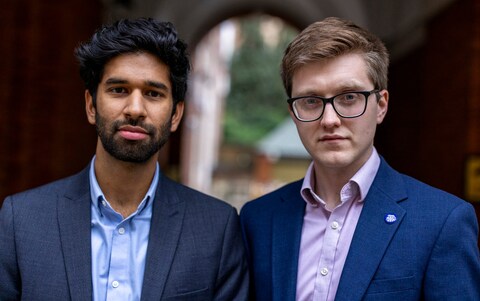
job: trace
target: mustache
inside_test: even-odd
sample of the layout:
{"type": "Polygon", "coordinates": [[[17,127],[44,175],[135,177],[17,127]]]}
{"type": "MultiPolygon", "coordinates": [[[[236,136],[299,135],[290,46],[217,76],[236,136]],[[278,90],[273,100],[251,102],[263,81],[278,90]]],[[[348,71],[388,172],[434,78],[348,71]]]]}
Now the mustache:
{"type": "Polygon", "coordinates": [[[112,123],[112,128],[116,131],[117,131],[123,126],[128,125],[133,126],[140,127],[146,131],[150,135],[155,133],[157,129],[152,125],[146,123],[141,120],[135,119],[128,119],[124,120],[117,120],[112,123]]]}

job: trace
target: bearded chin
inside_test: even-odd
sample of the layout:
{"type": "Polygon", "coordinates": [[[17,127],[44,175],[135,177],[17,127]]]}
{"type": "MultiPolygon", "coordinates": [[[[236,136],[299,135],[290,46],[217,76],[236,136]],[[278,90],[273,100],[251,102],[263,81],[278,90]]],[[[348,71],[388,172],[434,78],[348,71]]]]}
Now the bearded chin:
{"type": "Polygon", "coordinates": [[[127,124],[135,125],[139,122],[126,122],[116,121],[111,124],[111,126],[108,126],[105,119],[97,113],[96,116],[96,130],[104,149],[113,157],[121,161],[135,163],[144,163],[153,157],[164,145],[167,142],[170,135],[171,119],[170,119],[158,129],[148,125],[143,125],[151,135],[149,139],[132,141],[118,137],[116,139],[115,134],[120,125],[127,124]]]}

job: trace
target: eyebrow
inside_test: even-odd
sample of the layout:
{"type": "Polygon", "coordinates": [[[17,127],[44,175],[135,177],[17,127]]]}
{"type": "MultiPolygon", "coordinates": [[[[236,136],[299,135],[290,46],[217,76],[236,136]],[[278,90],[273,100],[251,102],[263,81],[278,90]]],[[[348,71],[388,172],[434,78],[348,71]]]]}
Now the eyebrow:
{"type": "Polygon", "coordinates": [[[104,82],[109,85],[116,84],[124,84],[128,82],[129,81],[121,79],[115,78],[109,78],[104,82]]]}
{"type": "MultiPolygon", "coordinates": [[[[361,91],[365,90],[365,89],[362,84],[354,80],[347,80],[349,81],[342,82],[337,85],[334,86],[334,90],[336,95],[349,91],[361,91]]],[[[302,96],[306,96],[319,95],[318,91],[317,91],[313,88],[308,88],[307,90],[303,91],[299,91],[298,95],[302,96]]],[[[322,96],[325,97],[325,95],[322,96]]]]}
{"type": "Polygon", "coordinates": [[[357,82],[358,81],[349,81],[342,83],[337,86],[337,90],[357,90],[364,89],[364,88],[362,84],[357,82]]]}
{"type": "MultiPolygon", "coordinates": [[[[144,82],[147,86],[155,88],[162,90],[168,91],[168,87],[164,84],[160,82],[148,80],[144,82]]],[[[127,84],[128,82],[127,80],[118,78],[109,78],[104,82],[108,85],[123,84],[127,84]]]]}
{"type": "Polygon", "coordinates": [[[168,87],[164,84],[160,82],[152,81],[147,81],[145,82],[147,86],[151,86],[152,87],[163,90],[168,91],[168,87]]]}

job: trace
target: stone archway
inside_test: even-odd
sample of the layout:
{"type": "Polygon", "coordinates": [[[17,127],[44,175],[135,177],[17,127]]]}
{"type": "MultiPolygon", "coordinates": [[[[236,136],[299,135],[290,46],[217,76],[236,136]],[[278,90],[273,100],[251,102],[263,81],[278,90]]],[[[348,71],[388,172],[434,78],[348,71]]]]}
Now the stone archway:
{"type": "Polygon", "coordinates": [[[379,1],[375,0],[345,0],[341,1],[331,0],[286,0],[282,1],[268,0],[188,0],[182,1],[154,0],[103,0],[109,20],[124,17],[140,17],[149,16],[173,22],[184,39],[193,48],[207,32],[222,21],[232,17],[254,12],[263,13],[279,17],[292,25],[300,29],[317,20],[330,16],[336,16],[349,19],[374,32],[384,40],[393,54],[403,51],[421,38],[422,29],[425,22],[450,4],[459,0],[406,0],[402,1],[392,0],[379,1]]]}

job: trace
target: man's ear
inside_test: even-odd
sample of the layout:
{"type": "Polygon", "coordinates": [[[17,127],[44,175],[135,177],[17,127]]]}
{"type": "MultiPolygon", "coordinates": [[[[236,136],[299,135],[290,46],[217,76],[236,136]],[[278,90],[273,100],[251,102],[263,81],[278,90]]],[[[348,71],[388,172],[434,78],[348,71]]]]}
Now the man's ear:
{"type": "Polygon", "coordinates": [[[96,109],[93,103],[93,97],[90,93],[88,89],[86,90],[85,91],[85,105],[87,118],[89,123],[93,125],[95,124],[95,121],[96,109]]]}
{"type": "Polygon", "coordinates": [[[174,132],[177,130],[182,118],[184,111],[184,103],[185,102],[181,101],[176,104],[176,109],[174,114],[173,114],[171,119],[172,119],[170,131],[173,132],[174,132]]]}
{"type": "Polygon", "coordinates": [[[380,97],[377,103],[377,124],[381,124],[383,121],[385,117],[388,110],[389,93],[387,90],[383,90],[379,92],[380,97]]]}

